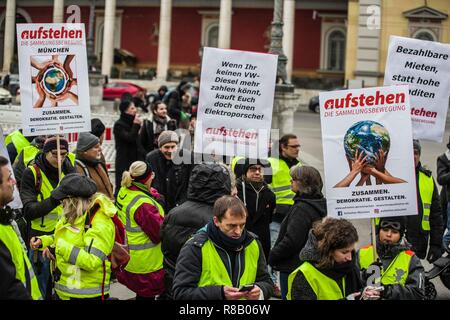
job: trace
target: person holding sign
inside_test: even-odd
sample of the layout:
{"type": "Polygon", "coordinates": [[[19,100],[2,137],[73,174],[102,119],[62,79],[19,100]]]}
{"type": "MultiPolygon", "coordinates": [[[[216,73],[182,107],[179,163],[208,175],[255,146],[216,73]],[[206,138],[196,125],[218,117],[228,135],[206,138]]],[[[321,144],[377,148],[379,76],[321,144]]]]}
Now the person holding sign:
{"type": "Polygon", "coordinates": [[[444,251],[442,246],[443,228],[443,223],[441,214],[440,201],[439,195],[436,184],[432,176],[432,172],[424,168],[420,162],[421,150],[421,146],[419,140],[413,140],[415,170],[416,172],[417,194],[417,203],[419,214],[417,215],[408,216],[407,221],[406,239],[412,244],[412,249],[420,259],[426,259],[431,263],[438,259],[444,251]]]}
{"type": "MultiPolygon", "coordinates": [[[[62,213],[61,199],[57,199],[51,194],[53,189],[57,187],[61,178],[65,175],[75,172],[75,169],[67,156],[69,146],[66,139],[60,137],[59,155],[58,157],[57,136],[51,136],[45,141],[42,153],[38,153],[33,164],[26,169],[23,174],[20,194],[23,205],[24,214],[26,218],[31,224],[29,238],[39,236],[53,234],[57,221],[62,213]],[[62,175],[60,177],[58,167],[61,168],[62,175]],[[62,161],[58,164],[58,158],[62,161]]],[[[38,279],[40,288],[44,295],[49,298],[51,294],[50,283],[50,266],[49,261],[43,258],[42,251],[30,250],[29,256],[38,279]]]]}
{"type": "Polygon", "coordinates": [[[374,297],[390,300],[422,300],[424,297],[424,270],[420,260],[410,249],[410,245],[404,237],[406,226],[406,218],[402,216],[395,217],[385,217],[380,219],[377,231],[377,237],[376,248],[372,245],[363,247],[358,251],[357,258],[357,264],[361,270],[363,281],[367,286],[372,286],[380,289],[375,291],[374,297]],[[374,249],[379,259],[374,261],[374,249]]]}

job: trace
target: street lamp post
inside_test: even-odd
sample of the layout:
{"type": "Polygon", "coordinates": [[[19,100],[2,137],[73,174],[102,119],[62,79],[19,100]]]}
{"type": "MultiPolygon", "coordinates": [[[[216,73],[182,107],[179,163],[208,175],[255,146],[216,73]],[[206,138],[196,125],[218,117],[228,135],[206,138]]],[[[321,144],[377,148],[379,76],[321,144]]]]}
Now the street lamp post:
{"type": "Polygon", "coordinates": [[[274,0],[274,12],[273,21],[271,25],[271,40],[269,53],[276,54],[278,55],[277,73],[276,79],[274,103],[272,121],[272,129],[279,129],[279,135],[281,136],[288,133],[292,133],[295,107],[298,102],[299,95],[294,93],[294,86],[287,82],[287,73],[286,68],[287,62],[287,58],[283,51],[282,45],[283,37],[283,24],[282,20],[283,4],[283,0],[274,0]]]}
{"type": "Polygon", "coordinates": [[[287,77],[286,67],[287,63],[287,58],[283,51],[282,43],[283,39],[283,21],[282,23],[283,0],[274,0],[274,13],[273,20],[271,24],[271,41],[269,51],[269,53],[276,54],[278,55],[277,78],[277,84],[285,84],[287,77]]]}
{"type": "Polygon", "coordinates": [[[95,73],[99,73],[96,66],[97,62],[97,58],[94,51],[94,28],[95,10],[95,6],[96,0],[91,0],[90,3],[89,27],[88,31],[87,46],[87,55],[89,72],[95,73]]]}
{"type": "Polygon", "coordinates": [[[103,103],[103,86],[105,82],[105,77],[101,74],[97,64],[97,57],[94,51],[94,30],[95,12],[95,8],[96,0],[91,0],[90,4],[89,25],[87,41],[87,56],[88,64],[89,80],[89,84],[90,102],[91,106],[101,106],[103,103]]]}

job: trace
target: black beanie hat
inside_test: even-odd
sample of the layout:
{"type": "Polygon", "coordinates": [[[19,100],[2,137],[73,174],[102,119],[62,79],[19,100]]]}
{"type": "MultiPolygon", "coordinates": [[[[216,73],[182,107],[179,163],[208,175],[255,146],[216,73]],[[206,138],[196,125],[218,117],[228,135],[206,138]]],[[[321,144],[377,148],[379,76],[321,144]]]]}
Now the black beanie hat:
{"type": "Polygon", "coordinates": [[[250,167],[255,165],[259,165],[263,167],[266,167],[267,165],[268,164],[263,162],[259,159],[252,159],[246,158],[242,168],[242,175],[246,175],[250,167]]]}
{"type": "Polygon", "coordinates": [[[97,137],[100,138],[101,136],[104,132],[106,128],[105,127],[105,126],[101,120],[97,118],[93,118],[92,120],[91,118],[91,133],[97,137]]]}
{"type": "MultiPolygon", "coordinates": [[[[49,152],[53,150],[57,150],[57,137],[55,136],[51,136],[46,139],[44,144],[43,147],[43,153],[45,153],[49,152]]],[[[69,147],[68,142],[64,137],[60,137],[60,149],[68,151],[69,147]]]]}
{"type": "Polygon", "coordinates": [[[120,102],[119,109],[122,114],[125,113],[131,104],[133,102],[126,100],[120,102]]]}

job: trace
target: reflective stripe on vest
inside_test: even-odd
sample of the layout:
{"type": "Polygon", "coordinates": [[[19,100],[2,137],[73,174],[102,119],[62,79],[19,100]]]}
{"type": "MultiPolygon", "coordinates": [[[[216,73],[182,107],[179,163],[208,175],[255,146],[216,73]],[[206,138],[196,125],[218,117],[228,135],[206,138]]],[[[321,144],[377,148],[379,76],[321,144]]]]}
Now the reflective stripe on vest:
{"type": "Polygon", "coordinates": [[[432,205],[432,199],[434,188],[434,184],[432,176],[429,177],[425,174],[419,170],[419,191],[422,203],[423,209],[422,223],[421,226],[424,231],[430,231],[430,222],[429,222],[431,203],[432,205]]]}
{"type": "Polygon", "coordinates": [[[96,196],[90,205],[94,206],[99,203],[99,209],[95,212],[95,217],[92,221],[96,229],[101,235],[102,239],[92,238],[92,234],[87,236],[86,233],[90,229],[85,226],[87,215],[87,211],[70,225],[63,217],[59,220],[54,233],[54,243],[58,243],[60,239],[71,244],[71,250],[68,259],[64,258],[58,250],[56,252],[56,266],[61,271],[61,275],[59,279],[55,284],[55,289],[59,297],[63,300],[74,298],[91,298],[98,297],[102,294],[101,287],[103,280],[105,285],[104,293],[108,295],[111,270],[111,262],[106,258],[105,249],[108,254],[113,250],[115,232],[114,229],[114,224],[111,219],[111,207],[115,213],[115,209],[110,200],[105,196],[101,194],[96,196]],[[83,264],[89,266],[85,270],[83,264]],[[100,263],[96,260],[100,259],[100,263]]]}
{"type": "MultiPolygon", "coordinates": [[[[6,146],[10,143],[12,142],[16,150],[17,154],[16,158],[24,148],[30,145],[30,143],[20,131],[16,130],[15,130],[6,137],[4,141],[6,146]]],[[[14,159],[10,159],[12,163],[16,160],[14,159]]]]}
{"type": "MultiPolygon", "coordinates": [[[[37,218],[31,221],[31,229],[46,232],[50,232],[54,231],[57,221],[62,213],[63,212],[62,205],[59,205],[56,207],[42,218],[37,218]]],[[[50,197],[53,189],[54,189],[42,169],[40,171],[42,179],[42,183],[40,193],[36,199],[40,202],[50,197]]],[[[30,168],[34,176],[34,182],[37,178],[36,169],[32,166],[28,168],[30,168]]],[[[61,180],[64,176],[64,173],[61,174],[61,180]]]]}
{"type": "MultiPolygon", "coordinates": [[[[63,285],[59,283],[55,283],[55,289],[64,293],[71,295],[82,295],[86,296],[91,295],[95,295],[93,296],[100,295],[102,292],[102,287],[90,288],[76,288],[63,285]]],[[[110,288],[109,282],[108,284],[105,284],[104,291],[105,293],[109,292],[110,288]]]]}
{"type": "MultiPolygon", "coordinates": [[[[269,186],[271,190],[275,193],[276,197],[276,204],[280,204],[293,205],[294,203],[293,199],[295,194],[291,189],[291,182],[290,169],[284,160],[280,159],[272,158],[268,158],[272,168],[272,182],[269,186]]],[[[295,166],[301,166],[300,162],[295,166]]]]}
{"type": "Polygon", "coordinates": [[[162,269],[163,265],[163,255],[161,249],[161,243],[154,244],[148,236],[140,227],[135,220],[134,216],[136,211],[142,204],[147,203],[157,207],[160,215],[164,217],[164,210],[160,204],[142,191],[131,190],[122,186],[117,196],[116,205],[118,208],[118,215],[120,219],[125,226],[128,240],[128,245],[130,252],[130,260],[124,270],[134,273],[144,274],[156,271],[162,269]]]}
{"type": "MultiPolygon", "coordinates": [[[[6,225],[0,224],[0,239],[5,245],[9,251],[13,261],[15,268],[15,276],[17,280],[21,281],[27,290],[30,294],[33,300],[42,300],[43,298],[39,288],[38,282],[32,267],[25,250],[21,244],[18,236],[11,225],[6,225]],[[31,285],[31,289],[27,288],[26,277],[26,273],[28,273],[31,285]]],[[[4,273],[4,270],[0,271],[4,273]]]]}
{"type": "MultiPolygon", "coordinates": [[[[199,280],[198,287],[202,287],[216,285],[224,285],[233,286],[232,281],[230,277],[223,261],[220,257],[214,244],[208,239],[203,245],[201,250],[202,252],[202,272],[199,280]]],[[[238,287],[242,285],[252,284],[256,281],[256,277],[260,252],[259,247],[255,239],[249,245],[245,247],[244,251],[238,254],[236,262],[239,264],[238,269],[245,268],[236,286],[238,287]],[[241,266],[239,256],[244,253],[244,266],[241,266]]]]}
{"type": "Polygon", "coordinates": [[[336,281],[326,276],[318,270],[311,264],[308,262],[304,262],[295,270],[289,275],[288,280],[288,292],[286,296],[287,300],[292,300],[291,292],[292,290],[292,284],[298,272],[301,272],[314,292],[318,300],[339,300],[344,299],[345,287],[345,277],[342,278],[342,290],[338,285],[336,281]]]}
{"type": "MultiPolygon", "coordinates": [[[[409,253],[402,251],[393,260],[386,270],[381,269],[381,279],[375,279],[375,283],[381,283],[382,285],[397,284],[405,285],[406,281],[408,277],[410,261],[412,257],[412,251],[408,251],[409,253]]],[[[373,251],[373,246],[369,246],[360,249],[359,252],[360,269],[366,269],[374,262],[373,251]]]]}

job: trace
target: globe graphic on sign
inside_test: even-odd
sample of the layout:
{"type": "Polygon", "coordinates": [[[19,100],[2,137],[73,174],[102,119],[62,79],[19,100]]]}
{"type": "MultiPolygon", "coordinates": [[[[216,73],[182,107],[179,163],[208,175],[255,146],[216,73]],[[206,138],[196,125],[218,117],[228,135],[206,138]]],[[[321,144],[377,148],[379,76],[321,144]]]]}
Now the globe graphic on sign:
{"type": "Polygon", "coordinates": [[[67,83],[66,76],[65,72],[59,68],[55,67],[50,67],[44,74],[42,82],[42,84],[44,88],[47,92],[51,94],[56,95],[62,92],[64,89],[67,83]]]}
{"type": "Polygon", "coordinates": [[[374,165],[376,160],[376,156],[382,149],[386,155],[389,151],[390,147],[390,138],[389,133],[384,126],[379,123],[374,121],[367,120],[358,122],[351,126],[347,131],[344,138],[344,146],[347,157],[352,160],[355,160],[356,150],[359,154],[363,153],[363,157],[367,156],[366,163],[369,165],[374,165]]]}

